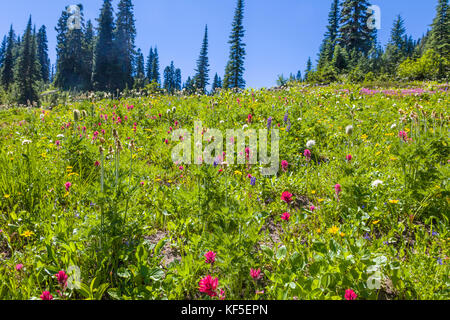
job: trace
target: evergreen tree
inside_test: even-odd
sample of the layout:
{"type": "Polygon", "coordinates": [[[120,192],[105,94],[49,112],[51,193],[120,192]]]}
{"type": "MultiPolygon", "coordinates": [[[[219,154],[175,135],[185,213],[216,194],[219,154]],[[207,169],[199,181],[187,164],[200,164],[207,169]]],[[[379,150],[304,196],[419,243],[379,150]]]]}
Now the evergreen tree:
{"type": "Polygon", "coordinates": [[[177,68],[175,71],[174,80],[174,88],[179,91],[181,90],[182,86],[182,82],[181,69],[177,68]]]}
{"type": "Polygon", "coordinates": [[[91,89],[92,85],[91,81],[92,79],[93,65],[94,54],[95,40],[94,28],[91,20],[88,20],[86,26],[86,30],[84,34],[83,52],[83,56],[85,65],[86,82],[88,85],[88,89],[91,89]]]}
{"type": "Polygon", "coordinates": [[[122,91],[126,86],[131,87],[133,83],[133,66],[135,59],[136,52],[135,51],[135,43],[136,31],[133,10],[133,5],[131,0],[120,0],[118,6],[118,11],[117,15],[116,28],[114,33],[115,37],[114,43],[116,52],[117,66],[116,70],[118,74],[114,77],[117,82],[116,86],[122,91]]]}
{"type": "Polygon", "coordinates": [[[405,31],[404,22],[401,16],[399,14],[394,22],[393,27],[391,31],[391,36],[385,52],[383,56],[383,68],[382,68],[385,73],[392,74],[396,72],[397,67],[402,61],[405,57],[405,51],[404,53],[405,45],[405,31]]]}
{"type": "Polygon", "coordinates": [[[0,71],[2,67],[5,57],[6,50],[7,44],[7,37],[5,36],[4,35],[0,49],[0,71]]]}
{"type": "Polygon", "coordinates": [[[1,69],[0,79],[2,84],[6,90],[13,84],[14,80],[14,57],[15,57],[14,53],[16,45],[15,42],[15,36],[14,31],[12,25],[11,25],[7,40],[5,53],[4,56],[3,65],[1,69]]]}
{"type": "Polygon", "coordinates": [[[243,75],[245,70],[244,65],[245,49],[245,45],[242,40],[244,33],[243,21],[244,5],[244,0],[237,0],[237,5],[233,22],[232,27],[232,31],[230,37],[229,44],[231,45],[229,59],[225,70],[225,74],[223,83],[223,87],[227,89],[230,88],[245,88],[245,80],[243,79],[243,75]]]}
{"type": "Polygon", "coordinates": [[[310,56],[307,61],[307,63],[305,73],[305,80],[308,80],[308,77],[310,73],[312,70],[312,62],[310,56]]]}
{"type": "Polygon", "coordinates": [[[197,61],[197,66],[195,78],[195,84],[196,88],[201,90],[204,92],[206,91],[206,87],[209,83],[209,73],[208,50],[208,30],[206,25],[205,32],[201,49],[199,58],[197,61]]]}
{"type": "Polygon", "coordinates": [[[147,78],[150,83],[153,81],[153,75],[152,68],[154,57],[153,49],[151,46],[150,51],[147,59],[146,68],[146,74],[147,78]]]}
{"type": "Polygon", "coordinates": [[[40,65],[40,77],[45,83],[49,82],[50,78],[50,60],[48,56],[48,44],[45,25],[43,25],[39,30],[37,36],[37,55],[40,65]]]}
{"type": "Polygon", "coordinates": [[[328,19],[328,23],[327,30],[324,37],[323,43],[322,43],[319,55],[318,67],[319,69],[328,62],[330,62],[332,58],[336,43],[338,38],[339,26],[339,21],[340,17],[339,12],[339,0],[333,0],[331,8],[328,19]]]}
{"type": "Polygon", "coordinates": [[[302,77],[300,69],[297,73],[296,78],[297,81],[302,81],[302,77]]]}
{"type": "Polygon", "coordinates": [[[93,72],[92,79],[94,89],[101,91],[111,91],[117,89],[113,78],[118,74],[115,70],[116,64],[114,45],[113,41],[114,29],[113,11],[112,9],[111,0],[104,0],[100,15],[98,19],[98,31],[94,54],[93,72]]]}
{"type": "Polygon", "coordinates": [[[173,67],[173,60],[171,63],[171,66],[167,66],[164,70],[164,77],[163,88],[167,90],[168,92],[168,93],[172,94],[174,90],[173,84],[174,82],[174,75],[172,71],[173,67]]]}
{"type": "Polygon", "coordinates": [[[450,8],[448,0],[438,0],[438,4],[436,8],[436,16],[433,21],[429,42],[427,47],[433,49],[437,52],[442,56],[448,58],[450,55],[450,8]]]}
{"type": "Polygon", "coordinates": [[[36,42],[32,33],[32,27],[31,16],[30,16],[23,38],[19,58],[17,64],[16,75],[17,95],[18,103],[22,104],[26,104],[39,101],[36,85],[40,73],[39,66],[36,55],[36,42]]]}
{"type": "Polygon", "coordinates": [[[153,53],[152,72],[152,82],[156,82],[156,83],[160,84],[160,80],[159,65],[159,60],[158,51],[156,47],[155,48],[153,53]]]}
{"type": "Polygon", "coordinates": [[[367,0],[344,0],[341,12],[341,22],[339,44],[350,53],[353,50],[367,54],[375,40],[376,34],[376,30],[371,30],[367,24],[369,17],[367,10],[369,4],[367,0]]]}
{"type": "Polygon", "coordinates": [[[212,86],[212,93],[214,93],[218,88],[222,88],[222,81],[220,77],[219,77],[217,73],[216,73],[214,77],[214,80],[212,86]]]}
{"type": "Polygon", "coordinates": [[[342,71],[346,70],[348,63],[349,57],[348,59],[347,53],[344,48],[342,48],[339,44],[335,46],[335,48],[332,61],[332,66],[338,71],[342,71]]]}
{"type": "Polygon", "coordinates": [[[141,49],[138,49],[137,53],[136,70],[134,82],[134,87],[137,88],[141,88],[145,86],[145,81],[146,79],[145,74],[144,57],[142,53],[141,49]]]}
{"type": "Polygon", "coordinates": [[[80,28],[69,29],[68,24],[69,14],[67,6],[63,12],[55,29],[57,32],[57,69],[55,77],[55,86],[62,89],[86,90],[90,87],[91,79],[91,63],[87,60],[91,57],[87,52],[86,41],[84,32],[85,28],[83,12],[83,6],[79,3],[80,17],[80,28]]]}
{"type": "Polygon", "coordinates": [[[195,91],[194,83],[193,79],[189,76],[183,86],[183,90],[184,88],[188,94],[193,94],[195,91]]]}

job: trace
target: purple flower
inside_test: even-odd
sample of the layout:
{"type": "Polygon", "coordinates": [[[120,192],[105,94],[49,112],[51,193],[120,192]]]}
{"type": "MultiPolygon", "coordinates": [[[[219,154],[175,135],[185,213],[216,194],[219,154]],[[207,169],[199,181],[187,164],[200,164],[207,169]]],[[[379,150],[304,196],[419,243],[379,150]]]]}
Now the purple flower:
{"type": "Polygon", "coordinates": [[[250,180],[251,186],[254,186],[256,183],[256,178],[255,177],[251,177],[251,182],[250,180]]]}
{"type": "Polygon", "coordinates": [[[286,123],[287,123],[289,119],[289,114],[287,110],[286,112],[283,120],[285,124],[286,123]]]}
{"type": "Polygon", "coordinates": [[[267,123],[267,129],[269,130],[271,128],[272,124],[272,117],[269,117],[267,123]]]}

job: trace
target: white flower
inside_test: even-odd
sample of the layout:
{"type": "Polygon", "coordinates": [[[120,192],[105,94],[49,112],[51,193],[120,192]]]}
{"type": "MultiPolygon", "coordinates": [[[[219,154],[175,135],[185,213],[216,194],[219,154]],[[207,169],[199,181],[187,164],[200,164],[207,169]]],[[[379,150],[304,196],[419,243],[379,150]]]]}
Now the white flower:
{"type": "Polygon", "coordinates": [[[302,121],[302,118],[298,118],[297,121],[302,121]]]}
{"type": "Polygon", "coordinates": [[[26,145],[32,143],[32,141],[30,140],[23,140],[22,143],[22,145],[26,145]]]}
{"type": "Polygon", "coordinates": [[[248,126],[249,125],[245,124],[242,129],[242,130],[246,130],[244,129],[248,128],[248,126]]]}
{"type": "Polygon", "coordinates": [[[58,136],[57,134],[57,138],[64,138],[64,135],[63,134],[59,134],[58,136]]]}
{"type": "Polygon", "coordinates": [[[381,184],[382,186],[383,182],[383,181],[376,179],[378,180],[373,181],[371,184],[372,187],[376,187],[381,184]]]}
{"type": "Polygon", "coordinates": [[[397,126],[395,122],[391,127],[391,129],[393,129],[397,126]]]}
{"type": "Polygon", "coordinates": [[[353,127],[352,125],[348,125],[345,130],[347,135],[352,135],[353,131],[353,127]]]}
{"type": "Polygon", "coordinates": [[[308,149],[313,148],[316,144],[315,140],[309,140],[306,144],[306,146],[308,149]]]}

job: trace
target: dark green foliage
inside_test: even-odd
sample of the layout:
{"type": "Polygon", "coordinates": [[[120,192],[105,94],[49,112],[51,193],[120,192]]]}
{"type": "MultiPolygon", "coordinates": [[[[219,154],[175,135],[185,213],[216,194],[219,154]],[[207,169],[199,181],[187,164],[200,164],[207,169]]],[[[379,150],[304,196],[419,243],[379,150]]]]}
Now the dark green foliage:
{"type": "MultiPolygon", "coordinates": [[[[86,41],[85,29],[83,13],[83,7],[79,3],[80,13],[80,28],[75,28],[69,31],[68,22],[70,15],[68,11],[68,7],[63,11],[56,27],[57,35],[57,69],[55,79],[55,86],[65,90],[85,90],[89,89],[91,84],[92,60],[92,41],[89,45],[86,41]]],[[[87,34],[92,39],[92,35],[87,34]]]]}
{"type": "Polygon", "coordinates": [[[46,32],[46,28],[43,24],[39,30],[37,36],[37,55],[40,65],[40,72],[41,80],[47,83],[50,79],[50,60],[48,56],[48,44],[46,32]]]}
{"type": "Polygon", "coordinates": [[[436,16],[433,21],[429,44],[428,46],[440,54],[441,56],[446,57],[450,57],[450,8],[448,0],[438,0],[438,4],[436,8],[436,16]]]}
{"type": "Polygon", "coordinates": [[[137,53],[136,70],[134,82],[134,87],[137,88],[143,88],[146,84],[145,70],[144,61],[144,57],[141,50],[142,49],[138,49],[137,53]]]}
{"type": "Polygon", "coordinates": [[[104,0],[100,15],[98,19],[98,32],[96,44],[94,52],[93,75],[92,76],[93,86],[95,90],[102,91],[114,91],[117,87],[114,80],[117,75],[116,68],[117,59],[116,59],[113,40],[114,40],[114,26],[113,11],[111,3],[111,0],[104,0]]]}
{"type": "Polygon", "coordinates": [[[195,88],[193,79],[189,76],[183,86],[183,89],[189,94],[193,94],[195,92],[195,88]]]}
{"type": "Polygon", "coordinates": [[[216,90],[217,89],[222,88],[222,80],[218,75],[216,72],[213,82],[212,86],[212,90],[213,94],[216,90]]]}
{"type": "Polygon", "coordinates": [[[151,78],[153,77],[152,68],[154,57],[153,49],[151,46],[149,54],[147,58],[146,69],[146,76],[149,82],[151,83],[153,79],[151,78]]]}
{"type": "Polygon", "coordinates": [[[116,82],[115,87],[122,90],[126,87],[131,87],[133,83],[133,65],[136,53],[135,50],[135,43],[136,31],[133,10],[133,5],[131,0],[120,0],[118,6],[118,10],[116,24],[116,28],[114,32],[114,44],[116,55],[116,59],[115,63],[117,66],[115,71],[117,72],[114,78],[116,82]]]}
{"type": "Polygon", "coordinates": [[[349,52],[355,50],[364,54],[367,54],[375,40],[376,30],[370,30],[367,24],[369,17],[367,10],[369,4],[367,0],[344,0],[342,5],[340,26],[339,33],[340,31],[339,44],[349,52]]]}
{"type": "Polygon", "coordinates": [[[23,38],[20,51],[19,59],[17,63],[16,73],[17,99],[19,104],[27,104],[40,101],[39,100],[35,82],[39,80],[40,68],[36,55],[37,48],[36,47],[36,40],[32,33],[32,27],[31,16],[30,16],[23,38]]]}
{"type": "Polygon", "coordinates": [[[332,60],[334,49],[338,38],[339,30],[339,21],[340,17],[339,12],[339,0],[333,0],[328,20],[327,32],[325,34],[324,38],[319,54],[318,68],[320,69],[323,65],[332,60]]]}
{"type": "Polygon", "coordinates": [[[155,82],[159,84],[161,83],[160,81],[159,64],[159,60],[158,51],[156,47],[155,48],[153,52],[152,71],[151,70],[152,75],[151,82],[155,82]]]}
{"type": "Polygon", "coordinates": [[[181,70],[175,68],[173,61],[172,60],[171,64],[164,69],[164,79],[163,88],[166,89],[169,94],[173,94],[176,90],[181,90],[181,70]]]}
{"type": "Polygon", "coordinates": [[[11,25],[9,33],[7,38],[6,47],[3,60],[0,77],[1,83],[7,90],[14,81],[14,53],[16,45],[14,41],[15,37],[14,31],[12,25],[11,25]]]}
{"type": "Polygon", "coordinates": [[[312,62],[310,56],[307,61],[307,63],[305,73],[305,80],[308,80],[308,77],[310,73],[312,70],[312,62]]]}
{"type": "Polygon", "coordinates": [[[244,33],[243,21],[244,5],[244,0],[237,0],[237,5],[233,22],[232,26],[232,30],[229,42],[228,42],[231,46],[230,51],[229,60],[226,66],[224,79],[223,83],[223,87],[227,89],[230,88],[245,88],[245,82],[243,75],[245,70],[244,65],[245,49],[245,45],[242,40],[244,33]]]}
{"type": "Polygon", "coordinates": [[[196,88],[202,90],[202,92],[206,92],[206,87],[209,83],[209,73],[208,50],[208,29],[206,25],[205,32],[201,49],[199,58],[197,61],[197,65],[196,74],[194,79],[196,88]]]}

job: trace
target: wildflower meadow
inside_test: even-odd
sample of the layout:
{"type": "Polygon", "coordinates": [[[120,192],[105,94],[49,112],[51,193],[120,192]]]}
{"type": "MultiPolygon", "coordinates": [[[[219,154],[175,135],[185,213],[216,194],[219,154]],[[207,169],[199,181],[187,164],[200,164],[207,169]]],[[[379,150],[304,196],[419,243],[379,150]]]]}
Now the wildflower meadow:
{"type": "Polygon", "coordinates": [[[143,95],[135,91],[119,97],[88,96],[71,98],[54,106],[43,102],[41,107],[0,108],[0,299],[72,300],[85,299],[108,300],[370,300],[449,299],[449,242],[449,105],[448,86],[430,82],[416,82],[405,88],[370,89],[355,85],[314,86],[297,83],[274,90],[223,91],[215,95],[143,95]],[[260,162],[261,143],[266,142],[268,159],[278,144],[278,157],[265,163],[260,162]],[[226,135],[227,130],[241,130],[248,134],[240,148],[238,139],[226,135]],[[174,158],[177,149],[189,157],[174,158]],[[277,169],[270,173],[263,171],[274,163],[277,169]],[[255,138],[256,147],[248,141],[255,138]]]}

